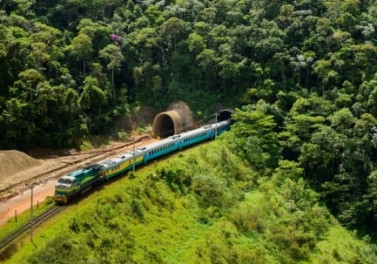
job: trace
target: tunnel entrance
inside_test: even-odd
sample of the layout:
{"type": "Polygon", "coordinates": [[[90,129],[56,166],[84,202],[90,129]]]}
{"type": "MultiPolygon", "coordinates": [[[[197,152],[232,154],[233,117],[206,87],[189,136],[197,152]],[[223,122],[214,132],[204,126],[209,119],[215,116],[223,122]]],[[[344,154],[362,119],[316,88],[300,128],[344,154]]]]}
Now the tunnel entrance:
{"type": "Polygon", "coordinates": [[[181,117],[178,112],[177,112],[173,110],[171,111],[165,112],[158,114],[155,118],[153,122],[153,133],[154,137],[159,138],[165,138],[170,136],[176,134],[180,133],[182,129],[182,124],[181,117]]]}
{"type": "MultiPolygon", "coordinates": [[[[177,109],[164,112],[157,115],[154,119],[152,127],[153,131],[153,136],[159,139],[166,138],[173,135],[178,134],[185,130],[192,128],[192,114],[187,105],[187,109],[181,105],[181,107],[177,107],[177,109]]],[[[235,111],[231,109],[224,109],[218,112],[217,121],[219,122],[231,119],[231,115],[235,111]]],[[[215,121],[214,118],[212,123],[215,121]]]]}
{"type": "Polygon", "coordinates": [[[156,126],[153,127],[154,133],[155,136],[157,137],[164,138],[174,135],[174,124],[171,118],[167,115],[161,115],[157,122],[156,121],[156,126]]]}
{"type": "Polygon", "coordinates": [[[218,122],[224,121],[230,119],[231,119],[231,115],[232,115],[234,111],[230,109],[224,109],[220,111],[218,115],[218,122]]]}

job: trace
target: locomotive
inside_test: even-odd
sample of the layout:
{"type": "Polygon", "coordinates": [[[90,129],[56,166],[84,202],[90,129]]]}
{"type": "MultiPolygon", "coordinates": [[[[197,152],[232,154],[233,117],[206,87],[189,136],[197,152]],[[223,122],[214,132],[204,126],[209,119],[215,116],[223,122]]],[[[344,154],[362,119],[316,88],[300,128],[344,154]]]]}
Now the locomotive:
{"type": "Polygon", "coordinates": [[[74,171],[67,174],[58,179],[55,188],[55,192],[54,199],[56,204],[66,204],[75,197],[79,196],[87,192],[95,186],[103,183],[113,178],[130,170],[137,166],[145,163],[174,151],[180,150],[185,147],[213,138],[230,128],[231,120],[230,119],[210,125],[207,125],[194,130],[171,136],[158,142],[138,148],[133,151],[128,151],[114,158],[104,160],[94,164],[90,164],[79,170],[74,171]]]}

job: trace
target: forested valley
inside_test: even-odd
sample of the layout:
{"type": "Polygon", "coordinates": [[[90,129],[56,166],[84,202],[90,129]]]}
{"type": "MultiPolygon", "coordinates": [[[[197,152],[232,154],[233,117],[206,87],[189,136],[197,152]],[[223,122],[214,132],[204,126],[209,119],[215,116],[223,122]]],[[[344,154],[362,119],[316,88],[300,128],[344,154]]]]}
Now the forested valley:
{"type": "MultiPolygon", "coordinates": [[[[325,205],[342,225],[370,242],[375,251],[377,216],[377,65],[377,0],[216,0],[126,1],[112,0],[3,0],[0,5],[0,148],[26,148],[36,145],[61,148],[78,146],[87,135],[107,132],[114,120],[128,113],[142,104],[163,110],[173,100],[185,100],[193,109],[197,119],[213,113],[214,106],[220,103],[229,107],[237,107],[231,132],[224,136],[230,150],[262,177],[273,177],[285,170],[295,170],[305,182],[318,196],[318,202],[325,205]]],[[[305,259],[309,255],[300,251],[292,259],[305,259]]],[[[311,250],[315,243],[306,245],[311,250]]],[[[296,243],[304,243],[305,237],[296,243]]]]}

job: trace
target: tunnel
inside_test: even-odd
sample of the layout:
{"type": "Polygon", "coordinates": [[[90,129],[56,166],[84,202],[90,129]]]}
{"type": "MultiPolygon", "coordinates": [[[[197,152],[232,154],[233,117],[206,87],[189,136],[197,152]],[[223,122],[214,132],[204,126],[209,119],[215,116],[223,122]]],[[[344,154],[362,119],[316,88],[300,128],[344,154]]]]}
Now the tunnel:
{"type": "Polygon", "coordinates": [[[181,116],[177,111],[173,110],[171,111],[163,112],[157,115],[154,119],[152,127],[153,131],[153,134],[155,138],[165,138],[170,136],[176,134],[180,133],[182,130],[182,120],[181,116]]]}
{"type": "Polygon", "coordinates": [[[231,119],[231,116],[234,112],[234,110],[230,109],[224,109],[220,111],[218,115],[217,120],[219,122],[226,120],[231,119]]]}
{"type": "MultiPolygon", "coordinates": [[[[181,133],[183,131],[188,129],[192,129],[192,112],[185,110],[180,109],[176,110],[171,110],[164,112],[160,113],[154,118],[152,128],[154,137],[159,139],[166,138],[172,135],[181,133]]],[[[230,109],[224,109],[217,113],[217,121],[220,122],[226,120],[231,119],[231,115],[233,114],[234,110],[230,109]]],[[[211,123],[215,122],[214,118],[211,123]]]]}

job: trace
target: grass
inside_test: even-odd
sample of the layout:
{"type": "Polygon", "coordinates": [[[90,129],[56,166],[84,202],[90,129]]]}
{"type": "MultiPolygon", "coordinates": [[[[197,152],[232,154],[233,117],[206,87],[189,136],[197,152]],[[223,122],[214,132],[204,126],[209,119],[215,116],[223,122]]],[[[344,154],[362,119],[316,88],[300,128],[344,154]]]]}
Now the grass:
{"type": "Polygon", "coordinates": [[[339,263],[343,264],[350,263],[376,263],[375,255],[373,248],[368,245],[368,241],[359,240],[355,232],[351,232],[340,226],[341,225],[334,224],[329,230],[324,240],[320,241],[317,245],[308,263],[319,264],[324,264],[339,263]]]}
{"type": "MultiPolygon", "coordinates": [[[[30,208],[17,216],[17,222],[16,222],[14,217],[9,219],[5,224],[0,227],[0,239],[2,239],[22,226],[30,220],[30,208]]],[[[47,198],[44,202],[40,203],[39,204],[37,209],[37,205],[33,207],[33,216],[36,217],[43,213],[45,211],[53,206],[54,204],[51,198],[47,198]]]]}
{"type": "MultiPolygon", "coordinates": [[[[173,246],[168,238],[175,237],[174,244],[186,244],[188,247],[187,241],[197,236],[204,230],[206,226],[196,222],[202,212],[197,208],[190,208],[190,211],[185,210],[188,205],[192,206],[194,203],[190,200],[193,197],[188,197],[171,204],[173,213],[166,209],[160,212],[158,206],[149,206],[150,213],[145,220],[148,223],[154,223],[146,228],[146,223],[134,223],[132,227],[135,233],[139,234],[136,239],[136,243],[141,244],[149,244],[152,239],[157,245],[164,241],[164,247],[170,248],[173,246]],[[164,230],[166,226],[174,226],[174,230],[164,230]],[[177,240],[183,243],[176,243],[177,240]]],[[[64,214],[54,218],[53,223],[51,220],[44,224],[35,231],[35,235],[34,244],[27,243],[23,240],[21,240],[22,249],[12,256],[8,263],[17,263],[36,251],[37,250],[46,246],[46,238],[57,236],[62,226],[66,227],[73,217],[81,215],[88,211],[95,210],[95,205],[100,197],[113,197],[126,189],[144,185],[148,177],[162,166],[162,164],[151,163],[140,170],[136,172],[137,177],[131,181],[125,177],[104,186],[103,190],[95,192],[89,196],[81,200],[79,204],[71,204],[68,209],[64,211],[64,214]]],[[[200,148],[194,148],[172,155],[172,159],[179,160],[184,156],[203,150],[200,148]]],[[[174,200],[174,197],[167,197],[175,194],[170,193],[166,186],[161,185],[160,189],[166,197],[167,200],[174,200]]],[[[174,254],[178,260],[186,250],[177,247],[174,254]]],[[[144,258],[144,250],[135,251],[135,260],[144,258]]],[[[27,221],[28,212],[25,213],[25,221],[27,221]]],[[[174,264],[174,257],[169,261],[174,264]]],[[[132,223],[135,219],[127,219],[132,223]]],[[[7,228],[11,228],[9,223],[7,228]]]]}
{"type": "Polygon", "coordinates": [[[80,146],[80,150],[82,151],[86,151],[102,147],[109,144],[112,140],[111,136],[108,136],[103,135],[99,136],[92,136],[85,138],[80,146]]]}
{"type": "Polygon", "coordinates": [[[358,263],[373,263],[375,256],[371,247],[364,241],[359,240],[352,234],[324,216],[316,215],[322,222],[310,220],[315,214],[323,211],[312,201],[305,198],[310,194],[301,181],[295,182],[288,177],[274,177],[261,180],[235,156],[227,150],[221,142],[212,142],[171,155],[168,160],[162,160],[144,166],[137,171],[135,177],[130,178],[124,177],[105,185],[80,201],[72,204],[61,214],[36,229],[34,243],[28,243],[28,236],[18,242],[16,250],[5,263],[24,263],[31,255],[37,263],[50,263],[52,259],[58,258],[61,263],[188,263],[306,263],[358,263]],[[302,239],[315,242],[314,246],[305,251],[307,257],[303,257],[297,245],[302,239]],[[329,227],[326,232],[315,230],[319,224],[329,227]],[[308,235],[319,231],[314,239],[308,235]],[[299,211],[293,206],[302,207],[299,211]]]}

